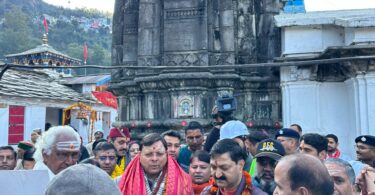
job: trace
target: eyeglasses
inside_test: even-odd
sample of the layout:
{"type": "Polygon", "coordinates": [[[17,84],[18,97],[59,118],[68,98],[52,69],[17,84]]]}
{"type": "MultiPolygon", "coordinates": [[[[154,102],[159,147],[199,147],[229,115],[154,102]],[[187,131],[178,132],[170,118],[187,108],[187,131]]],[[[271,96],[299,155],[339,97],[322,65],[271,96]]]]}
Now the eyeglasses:
{"type": "Polygon", "coordinates": [[[78,160],[80,156],[79,152],[56,152],[57,159],[60,161],[66,161],[70,156],[73,161],[78,161],[78,160]]]}
{"type": "Polygon", "coordinates": [[[102,161],[106,161],[107,160],[112,161],[116,160],[116,156],[99,156],[99,160],[102,161]]]}
{"type": "Polygon", "coordinates": [[[135,149],[130,149],[130,152],[137,152],[141,151],[137,148],[133,148],[135,149]]]}

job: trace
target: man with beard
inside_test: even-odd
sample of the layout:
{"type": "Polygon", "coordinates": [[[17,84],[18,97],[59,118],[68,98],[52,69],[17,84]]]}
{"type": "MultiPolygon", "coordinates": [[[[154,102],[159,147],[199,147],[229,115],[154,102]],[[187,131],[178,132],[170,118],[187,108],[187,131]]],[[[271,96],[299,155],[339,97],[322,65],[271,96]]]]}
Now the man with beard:
{"type": "Polygon", "coordinates": [[[3,146],[1,147],[0,148],[0,170],[12,170],[15,168],[16,164],[16,160],[17,156],[15,151],[14,150],[11,146],[3,146]]]}
{"type": "Polygon", "coordinates": [[[280,142],[283,146],[287,155],[293,154],[298,152],[299,143],[300,135],[297,131],[287,128],[282,128],[284,129],[280,129],[276,134],[275,139],[280,142]]]}
{"type": "Polygon", "coordinates": [[[240,146],[237,142],[231,139],[224,139],[217,142],[212,148],[210,154],[211,174],[215,180],[214,184],[207,187],[202,191],[202,195],[238,194],[255,195],[265,195],[267,194],[255,186],[252,185],[252,180],[250,175],[245,171],[243,171],[243,167],[245,163],[246,153],[240,146]]]}
{"type": "Polygon", "coordinates": [[[140,154],[135,157],[129,165],[121,178],[119,185],[118,185],[121,191],[124,195],[155,195],[163,194],[172,195],[192,195],[192,188],[191,179],[189,175],[184,172],[178,164],[171,156],[167,154],[167,144],[163,138],[157,133],[152,133],[143,137],[140,146],[140,154]]]}
{"type": "Polygon", "coordinates": [[[210,157],[208,152],[203,150],[198,150],[192,154],[190,163],[189,172],[190,177],[191,176],[192,180],[194,193],[195,195],[199,195],[206,186],[212,185],[213,181],[211,180],[210,179],[211,172],[210,161],[210,157]]]}
{"type": "Polygon", "coordinates": [[[112,128],[110,131],[109,136],[109,140],[114,146],[116,148],[117,160],[116,164],[115,169],[112,173],[111,177],[114,178],[121,176],[124,172],[126,167],[129,163],[131,160],[130,155],[128,152],[128,143],[130,140],[130,134],[128,129],[126,128],[112,128]]]}
{"type": "Polygon", "coordinates": [[[363,163],[368,165],[372,167],[375,160],[375,136],[369,135],[363,135],[361,136],[360,136],[355,139],[356,145],[356,149],[357,159],[363,163]]]}
{"type": "Polygon", "coordinates": [[[338,158],[342,159],[346,161],[350,161],[351,159],[347,156],[341,153],[341,152],[338,147],[339,143],[338,141],[338,137],[336,135],[332,134],[328,134],[324,137],[326,137],[328,142],[327,155],[327,159],[332,158],[338,158]]]}
{"type": "Polygon", "coordinates": [[[178,158],[178,162],[183,169],[184,169],[187,173],[189,168],[190,162],[190,158],[192,153],[198,150],[202,150],[203,148],[203,143],[204,139],[203,135],[204,133],[203,128],[199,122],[195,121],[191,121],[185,129],[185,133],[187,146],[181,147],[179,153],[178,158]]]}
{"type": "Polygon", "coordinates": [[[277,162],[285,155],[285,151],[281,143],[273,139],[267,139],[259,143],[255,157],[256,158],[257,172],[256,176],[253,177],[253,186],[258,187],[270,195],[272,195],[276,185],[274,181],[274,172],[277,162]]]}
{"type": "Polygon", "coordinates": [[[351,165],[347,162],[341,159],[337,158],[331,158],[324,161],[324,165],[325,165],[334,183],[334,195],[352,195],[356,194],[355,187],[355,174],[353,169],[351,165]]]}
{"type": "Polygon", "coordinates": [[[112,174],[115,168],[117,159],[116,150],[112,143],[102,142],[95,147],[94,152],[95,159],[97,160],[99,164],[101,169],[102,169],[106,172],[113,178],[111,179],[115,179],[116,178],[112,177],[112,174]]]}

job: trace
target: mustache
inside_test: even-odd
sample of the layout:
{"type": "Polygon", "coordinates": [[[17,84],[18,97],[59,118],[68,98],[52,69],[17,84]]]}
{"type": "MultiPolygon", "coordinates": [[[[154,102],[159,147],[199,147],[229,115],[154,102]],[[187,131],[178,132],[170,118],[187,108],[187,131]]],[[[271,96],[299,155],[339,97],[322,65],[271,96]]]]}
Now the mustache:
{"type": "Polygon", "coordinates": [[[226,180],[227,179],[223,174],[222,176],[218,178],[219,177],[214,176],[215,180],[226,180]]]}

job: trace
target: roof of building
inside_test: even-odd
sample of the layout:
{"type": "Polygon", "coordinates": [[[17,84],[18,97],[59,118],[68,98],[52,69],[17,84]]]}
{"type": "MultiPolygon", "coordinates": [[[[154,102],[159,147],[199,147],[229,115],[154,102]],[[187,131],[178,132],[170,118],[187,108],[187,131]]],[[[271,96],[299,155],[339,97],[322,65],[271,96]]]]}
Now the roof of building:
{"type": "Polygon", "coordinates": [[[276,26],[280,27],[297,26],[320,25],[333,25],[345,27],[366,27],[375,26],[375,9],[359,9],[355,10],[348,10],[326,11],[320,11],[303,13],[291,14],[286,14],[286,13],[275,16],[276,26]]]}
{"type": "Polygon", "coordinates": [[[30,55],[34,54],[43,53],[48,53],[53,55],[57,55],[57,56],[62,58],[76,61],[80,62],[82,60],[74,58],[73,58],[54,49],[54,48],[47,44],[43,44],[38,46],[37,47],[20,53],[5,55],[6,58],[13,57],[30,55]]]}
{"type": "Polygon", "coordinates": [[[109,82],[111,78],[111,75],[94,75],[90,76],[74,77],[67,77],[60,80],[60,83],[63,84],[67,85],[82,84],[96,84],[97,86],[105,84],[109,82]]]}
{"type": "Polygon", "coordinates": [[[70,88],[57,82],[57,76],[52,74],[52,72],[47,70],[32,70],[8,69],[0,80],[0,96],[7,96],[27,98],[36,98],[53,100],[62,101],[71,101],[78,102],[95,103],[96,101],[90,97],[85,97],[82,93],[77,92],[70,88]]]}

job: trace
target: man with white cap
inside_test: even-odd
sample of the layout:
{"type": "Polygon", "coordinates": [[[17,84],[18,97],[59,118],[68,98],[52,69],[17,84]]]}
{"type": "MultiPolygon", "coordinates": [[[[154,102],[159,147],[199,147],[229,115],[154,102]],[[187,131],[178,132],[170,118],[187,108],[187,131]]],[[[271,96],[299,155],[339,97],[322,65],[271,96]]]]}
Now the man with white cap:
{"type": "MultiPolygon", "coordinates": [[[[244,123],[238,120],[231,120],[222,125],[220,129],[220,140],[227,139],[225,138],[231,139],[237,142],[246,153],[247,153],[245,144],[246,136],[249,135],[249,131],[244,123]]],[[[244,170],[248,171],[250,170],[251,162],[252,158],[248,154],[246,161],[245,160],[244,170]]]]}
{"type": "Polygon", "coordinates": [[[79,134],[75,132],[73,128],[69,126],[56,126],[49,129],[49,131],[45,132],[40,139],[39,138],[36,144],[36,150],[34,156],[36,163],[33,170],[47,170],[49,174],[49,179],[52,180],[54,176],[63,170],[77,163],[80,156],[80,139],[79,134]]]}

